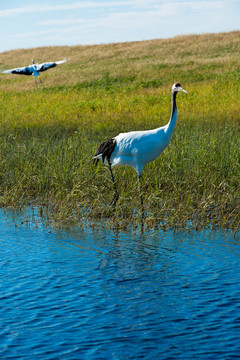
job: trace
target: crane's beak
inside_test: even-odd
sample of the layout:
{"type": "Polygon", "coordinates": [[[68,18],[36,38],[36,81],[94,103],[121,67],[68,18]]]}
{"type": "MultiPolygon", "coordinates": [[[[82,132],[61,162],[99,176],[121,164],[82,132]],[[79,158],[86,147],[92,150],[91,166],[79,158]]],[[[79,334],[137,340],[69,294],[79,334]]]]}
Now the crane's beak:
{"type": "Polygon", "coordinates": [[[184,89],[182,87],[178,89],[180,90],[179,91],[185,92],[187,94],[189,93],[184,89]]]}

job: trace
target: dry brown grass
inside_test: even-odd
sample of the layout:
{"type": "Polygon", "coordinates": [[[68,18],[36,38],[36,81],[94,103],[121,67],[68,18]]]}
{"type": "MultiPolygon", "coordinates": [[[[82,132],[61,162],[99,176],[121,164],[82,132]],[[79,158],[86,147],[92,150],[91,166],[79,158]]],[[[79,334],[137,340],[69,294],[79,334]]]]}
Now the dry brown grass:
{"type": "MultiPolygon", "coordinates": [[[[239,67],[240,53],[240,31],[234,31],[226,33],[197,35],[179,36],[169,39],[163,39],[102,45],[84,46],[65,46],[43,47],[31,49],[21,49],[5,52],[0,54],[0,68],[4,69],[24,66],[30,64],[33,58],[38,62],[54,61],[69,58],[69,62],[47,72],[42,75],[42,79],[46,87],[57,85],[69,86],[86,81],[90,82],[97,79],[101,79],[104,74],[109,74],[109,76],[129,76],[154,78],[164,76],[165,71],[164,67],[174,66],[175,67],[181,66],[182,70],[191,68],[194,69],[201,65],[208,64],[229,66],[233,69],[239,67]]],[[[20,90],[28,90],[34,87],[30,77],[2,74],[0,80],[0,90],[17,90],[20,86],[20,90]]],[[[174,75],[174,68],[172,72],[174,75]]]]}

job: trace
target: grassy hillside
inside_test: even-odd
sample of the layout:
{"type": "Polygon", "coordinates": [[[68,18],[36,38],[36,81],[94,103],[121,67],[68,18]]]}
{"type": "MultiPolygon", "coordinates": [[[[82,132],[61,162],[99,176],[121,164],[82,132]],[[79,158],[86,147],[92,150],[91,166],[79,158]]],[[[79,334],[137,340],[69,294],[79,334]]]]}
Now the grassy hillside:
{"type": "Polygon", "coordinates": [[[84,216],[90,218],[107,218],[113,220],[138,219],[140,206],[139,202],[136,175],[131,168],[114,168],[120,196],[115,212],[108,206],[113,192],[108,170],[104,166],[94,167],[91,162],[91,158],[100,142],[121,132],[158,127],[167,123],[170,115],[170,91],[173,83],[179,81],[190,95],[178,94],[178,120],[170,145],[158,159],[145,167],[143,174],[143,189],[145,201],[146,223],[177,226],[184,226],[191,222],[197,228],[209,223],[238,229],[240,213],[239,167],[240,151],[239,141],[240,117],[239,92],[240,76],[240,32],[183,36],[171,39],[92,46],[52,47],[11,51],[0,54],[0,70],[31,64],[32,57],[39,63],[68,57],[70,61],[41,74],[43,86],[35,87],[33,77],[0,74],[0,181],[1,205],[17,205],[35,201],[39,206],[51,205],[55,215],[69,221],[84,216]]]}

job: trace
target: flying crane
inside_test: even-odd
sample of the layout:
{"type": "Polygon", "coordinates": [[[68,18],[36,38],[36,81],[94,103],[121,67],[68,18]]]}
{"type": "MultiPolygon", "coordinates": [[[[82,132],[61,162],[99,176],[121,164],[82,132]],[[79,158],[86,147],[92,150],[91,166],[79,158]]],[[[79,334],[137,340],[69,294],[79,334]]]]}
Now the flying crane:
{"type": "Polygon", "coordinates": [[[32,60],[32,65],[31,65],[24,67],[10,69],[2,71],[2,73],[8,73],[22,75],[31,75],[33,76],[35,80],[35,84],[37,85],[37,81],[36,79],[37,75],[39,77],[39,81],[42,83],[40,76],[40,72],[43,72],[51,68],[55,67],[60,64],[64,63],[69,59],[65,59],[61,61],[52,62],[48,62],[40,64],[35,64],[35,62],[36,61],[32,60]]]}

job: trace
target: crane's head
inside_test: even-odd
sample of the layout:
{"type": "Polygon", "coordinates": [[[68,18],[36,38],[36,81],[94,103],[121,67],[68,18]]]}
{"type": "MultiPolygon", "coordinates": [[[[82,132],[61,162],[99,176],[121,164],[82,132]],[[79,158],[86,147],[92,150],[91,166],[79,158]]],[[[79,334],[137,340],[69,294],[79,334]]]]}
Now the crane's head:
{"type": "Polygon", "coordinates": [[[184,89],[182,87],[180,84],[181,83],[174,83],[172,87],[172,93],[183,92],[187,93],[188,95],[188,92],[184,89]]]}
{"type": "Polygon", "coordinates": [[[33,58],[32,60],[32,64],[35,64],[35,62],[33,58]]]}

